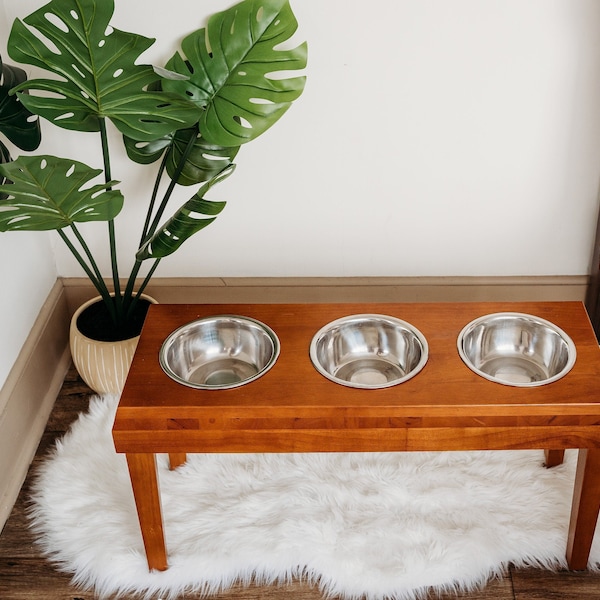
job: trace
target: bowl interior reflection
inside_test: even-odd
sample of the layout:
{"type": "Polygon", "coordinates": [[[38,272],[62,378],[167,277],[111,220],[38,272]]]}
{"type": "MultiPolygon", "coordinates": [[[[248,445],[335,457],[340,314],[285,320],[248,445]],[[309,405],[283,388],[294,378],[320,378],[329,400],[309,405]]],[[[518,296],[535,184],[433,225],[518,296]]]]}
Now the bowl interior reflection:
{"type": "Polygon", "coordinates": [[[310,347],[310,358],[317,371],[332,381],[348,387],[368,389],[377,389],[397,385],[415,376],[425,365],[428,355],[428,345],[423,335],[411,325],[399,319],[384,315],[364,314],[366,315],[351,315],[334,321],[326,325],[313,336],[310,347]]]}
{"type": "Polygon", "coordinates": [[[180,384],[200,389],[227,389],[247,384],[263,375],[274,365],[278,357],[280,348],[277,336],[267,325],[251,318],[232,315],[218,315],[197,320],[180,327],[165,340],[160,351],[160,364],[165,373],[180,384]]]}
{"type": "Polygon", "coordinates": [[[507,385],[525,387],[544,385],[555,381],[565,376],[572,368],[576,359],[576,351],[574,343],[566,333],[551,322],[535,316],[519,313],[497,313],[483,316],[469,323],[461,332],[458,338],[458,351],[465,364],[476,373],[488,380],[507,385]]]}

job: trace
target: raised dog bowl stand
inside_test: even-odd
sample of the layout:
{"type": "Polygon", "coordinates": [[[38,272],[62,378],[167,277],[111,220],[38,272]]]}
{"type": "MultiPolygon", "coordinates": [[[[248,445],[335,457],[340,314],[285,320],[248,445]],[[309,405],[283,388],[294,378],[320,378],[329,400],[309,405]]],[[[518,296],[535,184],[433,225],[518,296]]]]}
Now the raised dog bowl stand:
{"type": "Polygon", "coordinates": [[[155,453],[169,453],[172,469],[184,462],[188,452],[280,452],[427,451],[545,449],[548,466],[560,463],[565,449],[579,448],[579,454],[567,545],[567,561],[572,570],[586,569],[600,504],[600,349],[582,302],[475,303],[312,304],[151,305],[116,415],[112,432],[117,452],[126,453],[149,569],[163,570],[168,567],[156,470],[155,453]],[[335,383],[317,371],[309,355],[310,340],[327,324],[354,314],[384,314],[405,321],[421,332],[428,344],[428,361],[416,375],[398,385],[375,389],[352,388],[335,383]],[[160,347],[173,331],[192,321],[223,314],[244,316],[265,324],[275,332],[280,342],[280,355],[265,374],[250,383],[230,389],[196,389],[177,382],[164,372],[159,362],[160,347]],[[577,359],[567,374],[547,385],[516,387],[493,382],[470,370],[458,354],[457,338],[466,325],[480,316],[503,312],[534,315],[559,327],[574,343],[577,359]]]}

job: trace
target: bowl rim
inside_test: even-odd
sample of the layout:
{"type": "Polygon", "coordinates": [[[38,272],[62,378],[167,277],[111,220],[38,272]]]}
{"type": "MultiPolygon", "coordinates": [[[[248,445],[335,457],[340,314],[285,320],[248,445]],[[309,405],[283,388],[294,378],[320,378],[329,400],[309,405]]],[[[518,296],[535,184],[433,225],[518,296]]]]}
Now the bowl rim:
{"type": "Polygon", "coordinates": [[[423,370],[428,360],[429,354],[429,346],[426,338],[420,330],[410,323],[397,317],[389,315],[373,313],[360,313],[345,316],[331,321],[322,326],[312,337],[309,348],[309,356],[315,370],[329,380],[345,387],[363,389],[383,389],[395,386],[410,380],[423,370]],[[405,329],[415,336],[421,347],[421,356],[415,368],[404,376],[382,384],[362,384],[341,379],[333,375],[323,368],[317,358],[317,345],[325,333],[337,326],[353,321],[375,319],[383,320],[405,329]]]}
{"type": "Polygon", "coordinates": [[[516,312],[497,312],[480,316],[465,325],[457,337],[457,349],[461,359],[464,363],[471,371],[479,376],[492,382],[512,387],[538,387],[550,384],[562,378],[570,372],[575,364],[577,356],[576,346],[571,337],[561,328],[554,323],[539,316],[526,313],[516,312]],[[467,355],[464,349],[464,340],[467,334],[481,324],[489,320],[501,317],[505,317],[524,318],[545,326],[552,330],[555,333],[566,343],[568,351],[568,359],[566,364],[561,371],[550,377],[541,381],[525,382],[512,382],[490,375],[475,367],[467,355]]]}
{"type": "Polygon", "coordinates": [[[263,322],[257,319],[243,315],[229,314],[216,314],[192,320],[179,326],[168,335],[163,342],[159,351],[159,363],[165,374],[178,383],[191,388],[202,390],[221,390],[237,388],[250,383],[255,380],[261,377],[274,366],[280,354],[281,348],[280,340],[274,330],[269,326],[263,322]],[[195,383],[181,377],[172,370],[166,358],[169,349],[180,333],[185,329],[196,324],[218,320],[225,319],[236,320],[252,324],[263,330],[267,335],[271,341],[273,348],[273,352],[269,360],[265,366],[255,374],[240,381],[216,385],[195,383]]]}

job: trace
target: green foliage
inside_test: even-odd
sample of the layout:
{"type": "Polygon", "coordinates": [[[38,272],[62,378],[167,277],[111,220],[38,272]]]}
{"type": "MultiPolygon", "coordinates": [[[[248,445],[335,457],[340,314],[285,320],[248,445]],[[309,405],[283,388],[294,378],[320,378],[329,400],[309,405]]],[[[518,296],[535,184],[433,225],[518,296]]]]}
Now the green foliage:
{"type": "Polygon", "coordinates": [[[303,44],[291,50],[277,48],[295,34],[297,22],[287,1],[247,0],[211,17],[206,28],[192,33],[183,40],[182,49],[186,59],[176,53],[167,64],[167,68],[186,76],[190,79],[165,81],[163,87],[187,96],[202,109],[199,127],[203,137],[210,143],[223,146],[237,146],[255,139],[275,123],[301,94],[305,83],[305,77],[286,77],[278,79],[275,73],[303,69],[306,65],[307,45],[303,44]]]}
{"type": "Polygon", "coordinates": [[[153,139],[179,128],[191,125],[198,120],[197,111],[185,98],[144,89],[159,79],[152,66],[135,63],[141,53],[148,49],[154,41],[140,35],[124,32],[109,26],[114,10],[113,0],[53,0],[48,4],[34,12],[22,21],[16,20],[11,31],[8,46],[11,57],[20,62],[37,66],[55,75],[54,79],[32,79],[18,86],[15,91],[50,92],[50,95],[20,95],[21,100],[28,109],[60,127],[78,131],[99,132],[101,118],[109,118],[120,132],[137,139],[153,139]],[[43,38],[37,37],[32,29],[42,34],[43,38]]]}
{"type": "Polygon", "coordinates": [[[24,107],[17,97],[10,95],[10,91],[18,85],[26,81],[26,74],[23,69],[5,64],[4,65],[0,56],[0,132],[5,135],[8,140],[23,150],[32,151],[38,147],[41,141],[39,119],[24,107]]]}
{"type": "Polygon", "coordinates": [[[231,164],[202,186],[196,194],[179,209],[167,223],[140,248],[137,255],[138,259],[143,260],[150,258],[162,258],[176,251],[185,240],[195,233],[212,223],[225,206],[225,202],[217,202],[204,199],[204,195],[212,186],[226,178],[233,172],[235,165],[231,164]],[[211,218],[203,218],[199,215],[205,215],[211,218]]]}
{"type": "MultiPolygon", "coordinates": [[[[16,86],[24,82],[27,78],[24,70],[17,67],[11,66],[3,63],[0,56],[0,132],[12,143],[21,149],[27,151],[33,151],[38,147],[41,141],[41,132],[38,118],[30,113],[22,104],[16,96],[11,95],[11,90],[16,86]]],[[[8,147],[0,139],[0,165],[12,160],[8,147]]],[[[0,184],[4,183],[5,178],[0,175],[0,184]]],[[[4,196],[0,192],[0,200],[4,196]]]]}
{"type": "Polygon", "coordinates": [[[16,161],[0,166],[0,173],[13,183],[0,187],[0,193],[6,194],[0,213],[0,231],[26,230],[33,231],[61,229],[78,222],[105,221],[115,218],[123,206],[123,197],[120,192],[108,189],[116,182],[85,187],[90,181],[102,172],[98,169],[91,169],[81,162],[42,155],[40,156],[21,156],[16,161]]]}
{"type": "MultiPolygon", "coordinates": [[[[12,164],[0,165],[0,175],[13,183],[0,186],[0,231],[56,229],[112,310],[116,323],[125,318],[134,299],[133,291],[143,260],[155,261],[136,293],[141,294],[160,260],[176,251],[187,239],[214,221],[226,202],[208,200],[205,195],[234,171],[233,161],[241,147],[269,129],[302,93],[306,77],[294,74],[306,66],[306,43],[289,50],[285,46],[299,26],[287,0],[245,0],[209,18],[207,26],[184,37],[181,47],[163,68],[140,63],[140,56],[155,40],[113,27],[114,0],[53,0],[13,25],[7,45],[11,59],[43,69],[50,77],[27,80],[22,70],[4,67],[0,91],[0,131],[29,145],[20,148],[32,151],[36,139],[30,112],[65,130],[99,133],[104,169],[95,169],[76,161],[49,156],[21,157],[12,164]],[[124,204],[121,193],[113,189],[107,128],[109,122],[122,134],[129,159],[145,166],[161,160],[149,199],[138,251],[124,291],[120,289],[114,220],[124,204]],[[87,244],[75,225],[82,221],[108,221],[114,302],[87,244]],[[197,192],[175,210],[167,206],[176,185],[201,185],[197,192]],[[162,199],[157,198],[163,176],[171,179],[162,199]],[[102,172],[104,184],[91,183],[102,172]],[[19,109],[13,116],[4,105],[19,109]],[[168,207],[172,216],[164,219],[168,207]]],[[[0,143],[0,164],[9,159],[0,143]]]]}
{"type": "Polygon", "coordinates": [[[173,178],[186,152],[188,144],[192,143],[193,147],[188,151],[183,167],[177,179],[177,184],[188,186],[208,181],[231,163],[239,151],[239,147],[224,147],[207,143],[199,134],[197,128],[180,129],[174,135],[149,142],[136,142],[130,138],[125,138],[125,143],[128,155],[133,160],[141,164],[148,164],[157,160],[168,150],[166,157],[166,166],[169,176],[173,178]]]}

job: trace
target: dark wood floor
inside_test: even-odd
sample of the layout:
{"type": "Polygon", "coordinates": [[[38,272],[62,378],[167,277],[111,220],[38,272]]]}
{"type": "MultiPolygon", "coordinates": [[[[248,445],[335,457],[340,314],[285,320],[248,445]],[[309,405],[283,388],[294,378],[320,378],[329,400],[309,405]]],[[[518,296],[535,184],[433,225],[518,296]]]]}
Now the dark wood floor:
{"type": "MultiPolygon", "coordinates": [[[[0,600],[93,600],[95,594],[72,587],[69,575],[57,572],[39,553],[27,526],[26,511],[30,477],[28,477],[10,517],[0,537],[0,600]]],[[[565,600],[600,599],[600,574],[562,572],[551,573],[534,569],[518,569],[510,568],[502,579],[492,581],[482,590],[458,596],[458,598],[472,600],[565,600]]],[[[30,472],[31,473],[57,438],[63,434],[79,412],[86,410],[91,392],[72,369],[67,376],[48,423],[30,472]]],[[[322,594],[315,588],[298,581],[283,587],[269,586],[237,587],[211,598],[215,600],[323,600],[322,594]]],[[[185,600],[194,600],[200,596],[186,595],[185,600]]],[[[445,600],[457,597],[453,595],[434,599],[445,600]]],[[[132,600],[136,596],[125,596],[124,600],[132,600]]]]}

